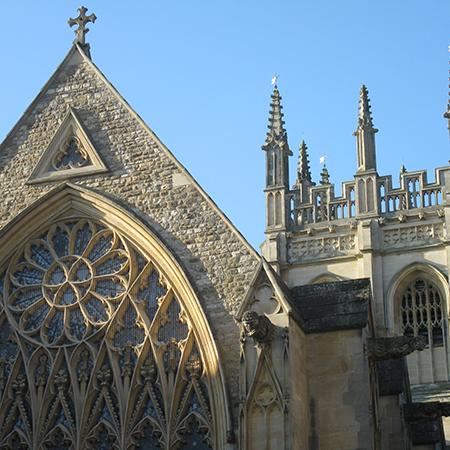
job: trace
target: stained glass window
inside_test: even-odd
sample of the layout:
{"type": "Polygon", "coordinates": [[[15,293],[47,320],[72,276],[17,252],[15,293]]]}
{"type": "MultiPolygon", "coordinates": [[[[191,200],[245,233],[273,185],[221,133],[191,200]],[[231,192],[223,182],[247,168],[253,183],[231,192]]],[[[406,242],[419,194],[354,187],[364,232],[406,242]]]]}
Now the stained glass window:
{"type": "MultiPolygon", "coordinates": [[[[0,313],[0,409],[7,412],[0,420],[0,448],[65,449],[122,449],[159,448],[167,450],[178,450],[182,448],[213,449],[214,435],[208,385],[200,350],[182,303],[164,275],[158,271],[152,259],[117,231],[97,221],[85,219],[71,219],[57,222],[33,236],[7,261],[1,276],[2,295],[0,313]],[[39,429],[39,435],[33,436],[33,430],[39,429]],[[3,395],[8,389],[13,395],[3,395]]],[[[62,158],[61,165],[69,160],[62,158]]]]}

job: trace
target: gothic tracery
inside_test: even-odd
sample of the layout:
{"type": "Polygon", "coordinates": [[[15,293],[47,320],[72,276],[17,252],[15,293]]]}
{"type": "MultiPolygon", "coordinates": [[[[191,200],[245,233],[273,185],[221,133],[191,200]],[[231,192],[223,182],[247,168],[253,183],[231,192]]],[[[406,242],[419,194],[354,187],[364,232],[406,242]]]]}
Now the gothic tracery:
{"type": "Polygon", "coordinates": [[[186,314],[170,283],[149,259],[124,236],[99,221],[84,219],[71,219],[57,222],[30,239],[8,260],[1,277],[0,348],[0,448],[73,449],[156,449],[179,450],[187,448],[212,448],[214,432],[208,385],[200,348],[186,314]]]}
{"type": "Polygon", "coordinates": [[[403,334],[407,336],[423,336],[429,347],[435,347],[443,345],[444,334],[443,309],[440,292],[432,282],[428,280],[420,278],[416,278],[410,282],[402,294],[402,298],[400,307],[402,322],[401,326],[403,334]]]}
{"type": "Polygon", "coordinates": [[[83,147],[77,136],[71,135],[64,143],[59,150],[54,156],[52,162],[53,169],[57,171],[77,168],[86,166],[92,163],[91,162],[88,153],[83,147]]]}

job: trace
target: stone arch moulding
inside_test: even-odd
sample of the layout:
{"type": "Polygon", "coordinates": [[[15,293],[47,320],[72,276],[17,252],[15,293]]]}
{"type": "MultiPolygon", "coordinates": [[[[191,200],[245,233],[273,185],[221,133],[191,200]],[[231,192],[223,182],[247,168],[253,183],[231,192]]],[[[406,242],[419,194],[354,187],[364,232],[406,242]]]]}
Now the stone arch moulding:
{"type": "Polygon", "coordinates": [[[427,274],[435,283],[442,292],[444,301],[443,305],[446,316],[449,317],[449,303],[450,295],[448,279],[440,270],[433,265],[428,263],[421,262],[419,263],[413,263],[401,269],[395,274],[390,283],[387,292],[385,306],[385,314],[386,328],[391,332],[398,333],[398,330],[396,326],[396,317],[398,316],[397,305],[395,303],[395,297],[398,290],[402,283],[415,273],[427,274]]]}
{"type": "Polygon", "coordinates": [[[219,450],[229,448],[227,441],[233,429],[223,373],[217,348],[205,314],[195,291],[179,262],[153,231],[133,214],[106,197],[90,190],[70,183],[64,183],[55,188],[28,207],[6,225],[0,233],[0,266],[1,270],[17,249],[25,245],[27,239],[40,231],[42,227],[63,220],[81,218],[97,221],[105,224],[121,234],[153,263],[158,271],[169,281],[172,289],[191,325],[195,342],[203,364],[205,377],[209,388],[209,399],[214,433],[213,448],[219,450]]]}

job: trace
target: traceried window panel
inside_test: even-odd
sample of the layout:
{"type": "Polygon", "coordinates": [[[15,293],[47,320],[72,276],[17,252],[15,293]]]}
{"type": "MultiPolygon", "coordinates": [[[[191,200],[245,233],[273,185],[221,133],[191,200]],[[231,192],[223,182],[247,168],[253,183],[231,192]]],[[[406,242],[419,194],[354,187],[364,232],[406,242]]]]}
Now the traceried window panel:
{"type": "Polygon", "coordinates": [[[52,163],[53,169],[57,171],[83,167],[92,164],[87,152],[83,147],[81,141],[75,135],[71,135],[63,144],[53,158],[52,163]]]}
{"type": "Polygon", "coordinates": [[[400,307],[402,330],[403,334],[409,336],[422,336],[426,338],[429,347],[436,347],[443,346],[444,342],[445,329],[443,309],[441,294],[435,285],[430,281],[423,278],[415,278],[407,285],[402,294],[400,307]]]}
{"type": "Polygon", "coordinates": [[[168,280],[157,268],[157,262],[146,256],[125,237],[112,228],[97,221],[85,219],[56,222],[30,238],[6,263],[1,272],[0,285],[0,449],[114,449],[121,450],[156,449],[172,450],[213,448],[214,432],[209,387],[201,351],[182,303],[168,280]]]}

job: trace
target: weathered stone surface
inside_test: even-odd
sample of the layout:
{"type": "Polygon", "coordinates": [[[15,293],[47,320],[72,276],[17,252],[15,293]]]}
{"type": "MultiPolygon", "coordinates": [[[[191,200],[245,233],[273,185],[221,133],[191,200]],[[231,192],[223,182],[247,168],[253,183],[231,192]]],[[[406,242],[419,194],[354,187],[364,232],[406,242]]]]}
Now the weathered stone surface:
{"type": "Polygon", "coordinates": [[[425,420],[431,419],[438,418],[442,416],[450,417],[450,402],[424,402],[422,403],[409,403],[404,406],[404,412],[406,420],[412,422],[412,421],[425,420]]]}
{"type": "Polygon", "coordinates": [[[396,336],[392,337],[369,338],[367,341],[367,348],[370,359],[377,361],[402,358],[415,351],[420,351],[424,350],[427,344],[427,340],[422,336],[396,336]]]}
{"type": "Polygon", "coordinates": [[[433,444],[440,443],[444,444],[445,440],[443,435],[442,424],[439,419],[434,419],[412,424],[410,428],[411,432],[412,442],[415,445],[433,444]]]}
{"type": "Polygon", "coordinates": [[[252,338],[258,345],[262,345],[270,342],[273,336],[274,328],[272,324],[268,318],[264,315],[260,315],[254,311],[248,311],[244,313],[242,319],[243,331],[245,335],[252,338]]]}
{"type": "Polygon", "coordinates": [[[370,296],[370,279],[360,279],[331,283],[327,283],[294,287],[290,291],[290,297],[297,314],[304,320],[304,331],[308,333],[322,332],[345,329],[362,328],[367,324],[368,318],[368,308],[370,296]]]}
{"type": "Polygon", "coordinates": [[[443,426],[441,417],[450,415],[450,403],[446,402],[425,402],[423,403],[412,403],[404,405],[404,412],[405,420],[409,423],[410,427],[413,444],[429,444],[440,443],[444,449],[445,442],[443,426]]]}
{"type": "Polygon", "coordinates": [[[106,174],[70,179],[71,182],[96,190],[131,210],[150,226],[181,263],[198,293],[216,339],[230,384],[230,393],[236,393],[239,344],[239,330],[232,318],[232,313],[238,308],[258,263],[255,252],[238,233],[153,134],[145,128],[136,115],[132,113],[87,59],[75,46],[53,78],[0,147],[0,189],[2,196],[0,207],[0,226],[4,226],[22,211],[59,183],[55,182],[30,185],[27,181],[43,152],[47,147],[70,108],[74,108],[110,172],[106,174]],[[173,182],[182,176],[187,177],[188,183],[173,182]]]}
{"type": "Polygon", "coordinates": [[[405,387],[407,371],[404,358],[400,359],[395,359],[380,361],[376,362],[376,367],[378,382],[379,392],[381,396],[397,395],[402,393],[404,391],[405,387]]]}

